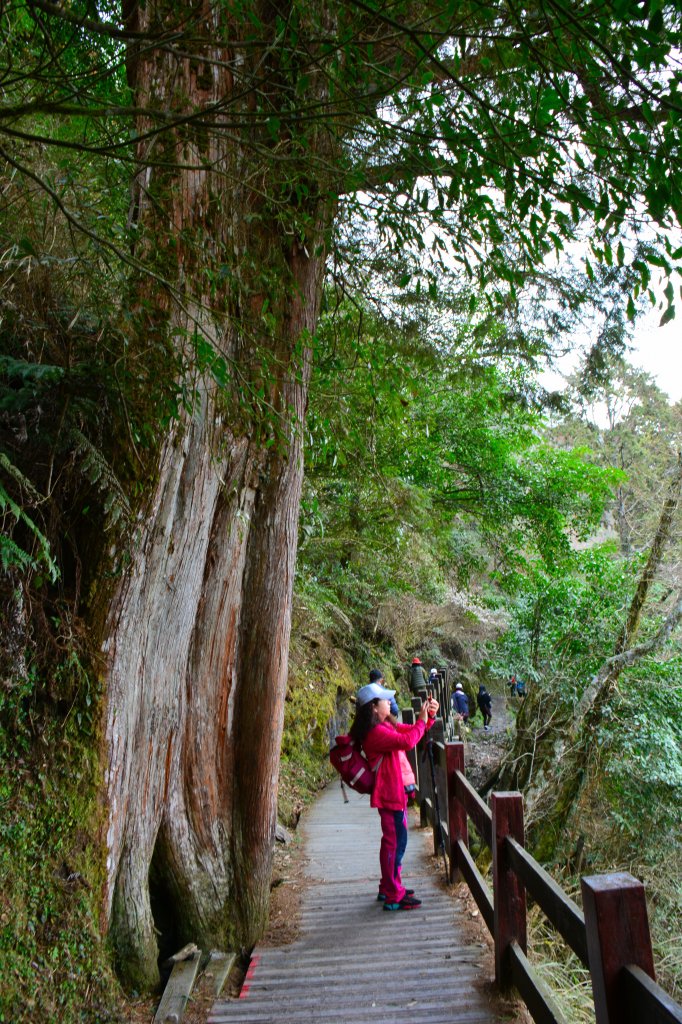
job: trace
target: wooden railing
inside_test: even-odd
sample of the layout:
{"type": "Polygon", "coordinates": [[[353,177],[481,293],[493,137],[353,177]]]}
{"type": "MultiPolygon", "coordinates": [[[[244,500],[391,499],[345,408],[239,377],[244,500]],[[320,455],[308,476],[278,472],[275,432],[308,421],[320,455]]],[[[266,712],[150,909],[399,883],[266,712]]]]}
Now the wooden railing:
{"type": "MultiPolygon", "coordinates": [[[[524,848],[523,800],[520,793],[493,793],[489,808],[466,779],[464,772],[464,743],[444,741],[444,723],[439,719],[431,731],[434,771],[424,753],[425,739],[411,756],[416,770],[422,822],[433,825],[435,854],[442,849],[435,809],[438,802],[450,881],[464,878],[494,939],[496,981],[503,988],[516,987],[537,1024],[567,1024],[551,992],[527,959],[526,900],[529,895],[590,973],[597,1024],[682,1024],[682,1008],[655,983],[654,965],[643,884],[626,872],[581,878],[583,911],[524,848]],[[469,822],[492,853],[492,893],[469,850],[469,822]]],[[[414,713],[409,711],[402,716],[409,721],[414,713]]]]}
{"type": "MultiPolygon", "coordinates": [[[[462,739],[461,724],[451,705],[451,691],[454,685],[454,680],[447,669],[440,669],[437,677],[429,679],[428,688],[419,689],[413,697],[412,705],[415,714],[427,694],[427,689],[431,691],[440,706],[443,723],[445,739],[449,740],[462,739]]],[[[409,667],[407,673],[409,679],[409,667]]]]}

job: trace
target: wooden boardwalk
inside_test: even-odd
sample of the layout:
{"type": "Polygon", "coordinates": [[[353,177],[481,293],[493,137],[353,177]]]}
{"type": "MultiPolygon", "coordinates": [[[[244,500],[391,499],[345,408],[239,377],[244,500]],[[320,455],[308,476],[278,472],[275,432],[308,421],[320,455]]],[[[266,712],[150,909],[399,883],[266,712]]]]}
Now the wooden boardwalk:
{"type": "Polygon", "coordinates": [[[441,877],[434,877],[431,832],[415,829],[415,815],[410,811],[410,834],[402,878],[424,902],[417,910],[387,913],[376,899],[379,870],[378,857],[380,830],[377,811],[369,807],[369,799],[349,791],[350,803],[344,805],[338,784],[332,784],[301,822],[305,841],[307,885],[302,896],[300,937],[290,945],[276,948],[256,947],[240,999],[217,1001],[209,1016],[209,1024],[267,1024],[271,1022],[305,1022],[309,1024],[422,1024],[497,1024],[511,1019],[497,1012],[484,984],[491,971],[484,947],[466,939],[458,903],[446,893],[441,877]]]}

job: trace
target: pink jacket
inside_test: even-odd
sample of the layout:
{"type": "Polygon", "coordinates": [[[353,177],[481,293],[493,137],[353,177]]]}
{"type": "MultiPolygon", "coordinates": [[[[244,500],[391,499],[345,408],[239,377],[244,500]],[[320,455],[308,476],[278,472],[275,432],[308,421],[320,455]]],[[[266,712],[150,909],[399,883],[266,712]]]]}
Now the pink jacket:
{"type": "Polygon", "coordinates": [[[406,807],[407,801],[403,782],[401,765],[398,752],[413,748],[425,733],[426,729],[432,726],[434,720],[429,718],[426,723],[418,719],[412,726],[401,723],[393,724],[388,721],[378,724],[369,731],[363,743],[363,749],[372,769],[382,757],[376,780],[370,799],[370,806],[390,810],[402,810],[406,807]]]}

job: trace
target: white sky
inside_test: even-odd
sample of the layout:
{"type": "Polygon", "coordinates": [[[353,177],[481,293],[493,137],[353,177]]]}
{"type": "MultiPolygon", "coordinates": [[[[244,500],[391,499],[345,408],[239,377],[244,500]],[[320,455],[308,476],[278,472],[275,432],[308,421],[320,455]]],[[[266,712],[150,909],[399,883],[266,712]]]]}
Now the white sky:
{"type": "MultiPolygon", "coordinates": [[[[648,315],[641,318],[634,333],[633,348],[627,353],[626,358],[631,364],[648,372],[655,380],[661,390],[667,394],[672,402],[682,401],[682,321],[673,320],[661,328],[659,324],[661,314],[659,310],[653,310],[648,315]]],[[[563,360],[557,362],[558,372],[548,371],[542,374],[540,379],[544,386],[559,389],[562,385],[562,374],[570,374],[576,366],[577,354],[573,352],[563,360]]]]}
{"type": "Polygon", "coordinates": [[[635,334],[635,349],[629,354],[628,359],[632,364],[645,370],[653,376],[661,390],[667,393],[673,402],[682,400],[682,321],[676,320],[671,321],[662,328],[658,326],[661,312],[653,311],[638,325],[635,334]]]}

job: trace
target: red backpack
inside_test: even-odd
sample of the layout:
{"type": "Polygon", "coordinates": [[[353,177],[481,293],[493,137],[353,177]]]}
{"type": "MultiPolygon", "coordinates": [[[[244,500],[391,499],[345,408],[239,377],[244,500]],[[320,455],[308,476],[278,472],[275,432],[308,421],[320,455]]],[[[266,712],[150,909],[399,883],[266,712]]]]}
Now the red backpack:
{"type": "Polygon", "coordinates": [[[368,794],[373,790],[377,771],[382,759],[380,759],[373,771],[367,760],[361,751],[354,743],[348,735],[336,736],[335,745],[330,749],[329,756],[331,763],[341,776],[342,782],[361,794],[368,794]]]}

